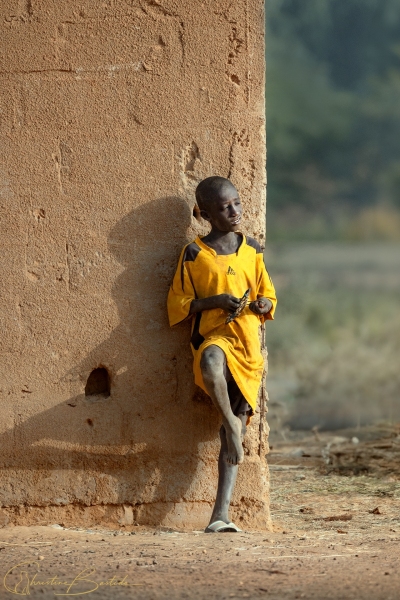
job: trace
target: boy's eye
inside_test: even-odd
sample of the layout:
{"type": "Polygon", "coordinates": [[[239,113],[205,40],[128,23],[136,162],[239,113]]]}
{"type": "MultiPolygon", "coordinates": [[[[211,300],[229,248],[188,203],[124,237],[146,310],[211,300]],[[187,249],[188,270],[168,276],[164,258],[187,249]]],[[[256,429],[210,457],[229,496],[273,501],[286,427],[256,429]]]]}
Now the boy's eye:
{"type": "Polygon", "coordinates": [[[220,211],[223,212],[227,210],[232,206],[240,206],[241,204],[240,200],[236,200],[238,201],[233,201],[233,202],[226,205],[220,207],[220,211]]]}

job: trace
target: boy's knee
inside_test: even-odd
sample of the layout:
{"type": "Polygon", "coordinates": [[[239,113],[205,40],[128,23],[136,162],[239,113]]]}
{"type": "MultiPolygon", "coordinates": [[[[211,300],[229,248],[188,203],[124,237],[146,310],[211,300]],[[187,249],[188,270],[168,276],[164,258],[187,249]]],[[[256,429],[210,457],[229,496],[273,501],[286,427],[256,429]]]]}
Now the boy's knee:
{"type": "Polygon", "coordinates": [[[201,356],[200,365],[203,375],[211,375],[219,373],[223,369],[225,361],[225,355],[223,351],[217,346],[208,346],[203,352],[201,356]]]}

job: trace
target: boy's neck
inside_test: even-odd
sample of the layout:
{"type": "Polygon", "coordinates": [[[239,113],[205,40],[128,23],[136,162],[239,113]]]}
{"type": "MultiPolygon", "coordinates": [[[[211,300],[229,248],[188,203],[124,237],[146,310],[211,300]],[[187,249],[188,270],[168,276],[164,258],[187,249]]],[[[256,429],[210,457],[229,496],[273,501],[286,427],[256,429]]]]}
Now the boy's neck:
{"type": "Polygon", "coordinates": [[[212,248],[216,253],[220,255],[224,255],[233,254],[237,252],[242,242],[243,237],[241,233],[231,232],[223,232],[219,230],[212,229],[209,234],[202,238],[202,242],[212,248]]]}

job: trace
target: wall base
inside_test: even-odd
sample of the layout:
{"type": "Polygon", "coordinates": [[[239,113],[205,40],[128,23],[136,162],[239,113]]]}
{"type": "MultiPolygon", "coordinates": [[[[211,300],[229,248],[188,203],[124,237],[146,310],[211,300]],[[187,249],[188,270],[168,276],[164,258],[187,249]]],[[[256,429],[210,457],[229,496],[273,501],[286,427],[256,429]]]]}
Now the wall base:
{"type": "MultiPolygon", "coordinates": [[[[191,530],[202,530],[208,523],[212,508],[207,502],[182,502],[180,503],[169,503],[170,507],[166,515],[166,508],[164,503],[153,503],[135,506],[127,505],[100,505],[90,506],[78,505],[56,506],[25,506],[0,508],[0,527],[11,526],[51,525],[56,524],[66,527],[92,527],[133,529],[138,525],[153,527],[167,527],[184,531],[191,530]],[[161,515],[160,520],[157,524],[157,514],[161,515]]],[[[264,503],[259,505],[239,506],[231,506],[231,518],[238,526],[247,530],[272,531],[272,525],[264,503]]]]}

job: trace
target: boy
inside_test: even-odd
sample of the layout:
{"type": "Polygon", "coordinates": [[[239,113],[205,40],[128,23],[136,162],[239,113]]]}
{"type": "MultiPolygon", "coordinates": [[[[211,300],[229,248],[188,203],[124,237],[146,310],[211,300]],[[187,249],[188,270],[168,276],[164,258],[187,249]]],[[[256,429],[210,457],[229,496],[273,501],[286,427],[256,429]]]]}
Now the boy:
{"type": "Polygon", "coordinates": [[[201,181],[196,190],[196,199],[201,216],[211,224],[211,230],[209,234],[192,242],[183,249],[168,297],[169,324],[173,326],[192,317],[191,347],[193,352],[195,381],[211,398],[222,418],[222,426],[220,430],[221,448],[218,463],[219,472],[217,498],[206,532],[240,531],[238,527],[229,521],[228,512],[239,465],[245,459],[241,440],[249,420],[255,409],[264,366],[259,341],[259,324],[265,320],[273,318],[276,302],[275,290],[264,265],[261,248],[255,240],[238,232],[243,212],[237,190],[228,179],[214,176],[201,181]],[[238,309],[240,299],[250,287],[249,303],[239,315],[227,324],[227,317],[238,309]]]}

